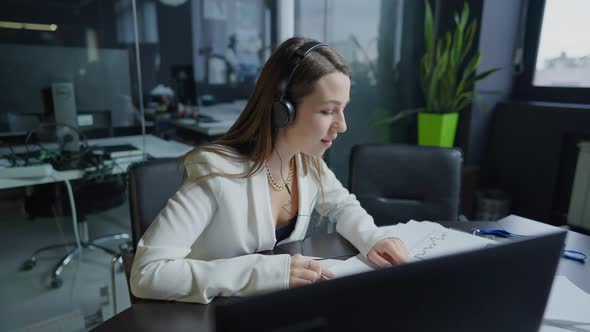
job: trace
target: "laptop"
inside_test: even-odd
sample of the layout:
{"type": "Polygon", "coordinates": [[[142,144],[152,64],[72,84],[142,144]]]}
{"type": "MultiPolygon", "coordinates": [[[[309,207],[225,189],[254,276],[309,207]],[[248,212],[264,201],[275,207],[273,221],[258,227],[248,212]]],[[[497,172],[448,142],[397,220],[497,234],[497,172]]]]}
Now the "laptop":
{"type": "Polygon", "coordinates": [[[214,309],[216,330],[221,332],[250,330],[256,331],[500,331],[535,332],[539,329],[567,232],[560,232],[550,234],[463,253],[440,257],[321,282],[316,284],[217,304],[214,309]]]}

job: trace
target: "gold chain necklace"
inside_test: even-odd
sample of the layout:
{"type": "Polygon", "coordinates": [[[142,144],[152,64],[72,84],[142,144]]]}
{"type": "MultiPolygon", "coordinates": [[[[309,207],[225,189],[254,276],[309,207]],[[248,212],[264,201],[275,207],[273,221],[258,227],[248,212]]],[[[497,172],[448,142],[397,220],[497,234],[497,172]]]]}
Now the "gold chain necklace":
{"type": "Polygon", "coordinates": [[[291,183],[292,181],[293,176],[294,172],[294,167],[295,161],[293,157],[290,162],[289,173],[289,174],[284,184],[278,184],[275,180],[271,173],[270,168],[268,162],[266,163],[266,167],[267,177],[270,183],[274,189],[278,191],[282,191],[285,187],[287,185],[291,183]]]}

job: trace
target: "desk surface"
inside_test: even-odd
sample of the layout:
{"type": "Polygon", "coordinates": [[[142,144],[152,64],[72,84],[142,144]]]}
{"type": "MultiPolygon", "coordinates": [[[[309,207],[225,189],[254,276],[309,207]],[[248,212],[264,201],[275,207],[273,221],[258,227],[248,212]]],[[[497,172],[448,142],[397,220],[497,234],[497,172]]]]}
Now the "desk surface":
{"type": "Polygon", "coordinates": [[[207,136],[217,136],[225,134],[235,122],[246,105],[246,100],[242,100],[232,103],[222,103],[209,106],[204,106],[200,107],[199,114],[209,117],[216,122],[200,122],[191,118],[169,119],[163,119],[163,120],[178,128],[186,129],[195,133],[207,136]]]}
{"type": "MultiPolygon", "coordinates": [[[[98,326],[94,331],[114,331],[118,330],[135,331],[178,331],[182,330],[203,331],[213,331],[213,314],[214,304],[225,300],[219,299],[208,305],[191,303],[169,302],[158,301],[137,303],[98,326]]],[[[292,254],[301,253],[305,255],[332,258],[338,257],[344,259],[357,253],[356,249],[340,236],[336,234],[329,234],[310,237],[306,239],[303,246],[301,241],[282,245],[274,249],[274,253],[283,253],[287,252],[292,254]]],[[[566,259],[561,259],[558,268],[557,274],[567,276],[572,282],[585,291],[590,293],[590,268],[587,264],[583,264],[566,259]]],[[[568,247],[583,250],[590,247],[590,237],[569,230],[566,242],[568,247]]],[[[442,222],[444,226],[467,231],[474,227],[485,228],[499,228],[499,224],[494,222],[442,222]]]]}
{"type": "MultiPolygon", "coordinates": [[[[92,139],[88,141],[88,145],[108,145],[131,144],[144,151],[148,154],[156,158],[179,157],[189,151],[194,147],[175,141],[167,141],[152,135],[134,135],[136,136],[113,137],[97,139],[92,139]]],[[[84,172],[81,170],[69,170],[65,171],[57,171],[51,176],[42,178],[22,179],[14,179],[0,178],[0,189],[4,189],[64,181],[65,180],[74,180],[82,178],[84,172]]],[[[119,163],[117,167],[113,169],[113,174],[125,172],[130,163],[119,163]]],[[[21,153],[26,151],[24,146],[15,146],[13,150],[17,153],[21,153]]],[[[57,148],[57,145],[46,144],[46,148],[51,149],[57,148]]]]}

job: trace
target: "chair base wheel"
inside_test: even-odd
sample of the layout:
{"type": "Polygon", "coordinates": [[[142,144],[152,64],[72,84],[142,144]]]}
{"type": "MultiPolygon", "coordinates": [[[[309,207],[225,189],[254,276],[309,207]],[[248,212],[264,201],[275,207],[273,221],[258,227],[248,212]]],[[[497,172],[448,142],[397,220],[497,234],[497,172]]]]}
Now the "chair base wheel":
{"type": "Polygon", "coordinates": [[[31,258],[29,259],[28,259],[22,264],[21,269],[23,271],[28,271],[33,269],[36,265],[36,260],[31,258]]]}
{"type": "Polygon", "coordinates": [[[51,280],[51,288],[56,289],[61,287],[63,283],[63,282],[61,278],[55,278],[51,280]]]}

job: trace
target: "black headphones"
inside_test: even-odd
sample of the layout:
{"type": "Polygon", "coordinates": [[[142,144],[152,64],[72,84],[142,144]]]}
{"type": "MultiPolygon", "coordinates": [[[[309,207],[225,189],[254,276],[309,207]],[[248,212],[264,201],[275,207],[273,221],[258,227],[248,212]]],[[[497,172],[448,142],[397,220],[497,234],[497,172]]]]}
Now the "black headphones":
{"type": "Polygon", "coordinates": [[[292,60],[289,65],[287,80],[280,83],[279,88],[279,96],[274,98],[272,106],[272,121],[274,128],[284,128],[289,126],[295,120],[296,114],[296,110],[294,106],[286,97],[286,90],[300,62],[310,52],[320,47],[328,47],[324,44],[316,41],[310,41],[305,43],[296,50],[292,60]]]}

